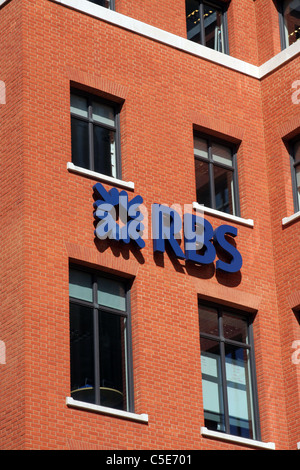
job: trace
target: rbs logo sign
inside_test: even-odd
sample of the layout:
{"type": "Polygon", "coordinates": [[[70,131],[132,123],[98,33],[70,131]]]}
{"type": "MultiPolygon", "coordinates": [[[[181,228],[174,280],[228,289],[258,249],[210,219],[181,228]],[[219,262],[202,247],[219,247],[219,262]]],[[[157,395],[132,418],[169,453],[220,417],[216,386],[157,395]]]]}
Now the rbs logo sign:
{"type": "Polygon", "coordinates": [[[227,225],[221,225],[214,231],[212,225],[205,219],[194,214],[187,213],[183,215],[184,241],[184,253],[181,249],[175,235],[181,231],[182,227],[182,223],[180,214],[167,206],[152,204],[153,247],[155,251],[164,253],[166,241],[171,246],[177,258],[190,260],[198,264],[206,265],[212,263],[216,257],[216,248],[221,247],[232,260],[228,263],[217,259],[216,268],[231,273],[239,271],[242,266],[242,258],[238,250],[227,241],[225,235],[237,236],[237,228],[227,225]],[[163,222],[169,219],[165,215],[169,216],[170,224],[163,222]]]}
{"type": "MultiPolygon", "coordinates": [[[[177,258],[184,259],[203,265],[213,263],[217,256],[217,251],[219,247],[226,256],[226,261],[217,258],[216,268],[232,274],[242,268],[242,258],[240,252],[227,240],[228,236],[233,238],[237,237],[237,229],[229,225],[220,225],[215,231],[211,224],[204,218],[189,212],[185,212],[182,217],[180,211],[162,204],[152,204],[151,227],[151,234],[154,252],[164,253],[168,243],[177,258]],[[180,246],[179,242],[183,237],[184,243],[184,252],[180,246]]],[[[142,196],[135,196],[130,202],[126,191],[118,191],[115,187],[108,191],[98,182],[94,187],[96,199],[94,206],[95,210],[94,215],[96,222],[95,236],[100,239],[108,238],[126,243],[133,240],[141,250],[144,246],[146,235],[149,231],[147,210],[143,204],[142,196]]]]}

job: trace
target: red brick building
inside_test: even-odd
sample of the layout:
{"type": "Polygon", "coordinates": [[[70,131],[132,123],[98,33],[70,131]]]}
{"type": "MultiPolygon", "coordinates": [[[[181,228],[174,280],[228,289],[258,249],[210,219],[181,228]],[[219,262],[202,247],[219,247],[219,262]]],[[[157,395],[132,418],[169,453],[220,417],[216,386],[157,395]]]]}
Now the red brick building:
{"type": "Polygon", "coordinates": [[[168,1],[0,0],[0,104],[1,212],[0,431],[0,449],[185,449],[198,450],[257,449],[296,450],[300,445],[300,332],[298,311],[300,307],[300,197],[300,67],[299,63],[300,1],[294,0],[168,1]],[[204,231],[204,248],[187,250],[183,232],[191,220],[204,231]],[[161,230],[170,227],[169,237],[154,239],[154,221],[161,230]],[[115,210],[117,222],[112,221],[103,202],[115,210]],[[142,210],[144,230],[140,232],[139,213],[133,202],[142,210]],[[122,209],[132,217],[122,224],[122,209]],[[129,227],[138,238],[124,236],[129,227]],[[177,234],[175,219],[183,222],[177,234]],[[184,218],[185,213],[196,215],[197,219],[184,218]]]}

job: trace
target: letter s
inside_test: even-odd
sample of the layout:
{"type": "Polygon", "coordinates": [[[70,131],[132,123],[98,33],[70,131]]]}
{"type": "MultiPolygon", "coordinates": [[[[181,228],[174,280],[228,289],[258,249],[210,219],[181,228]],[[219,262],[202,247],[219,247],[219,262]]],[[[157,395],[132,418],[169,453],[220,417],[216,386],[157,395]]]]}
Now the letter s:
{"type": "Polygon", "coordinates": [[[216,263],[216,269],[220,269],[224,271],[232,273],[237,272],[241,269],[242,265],[242,259],[241,255],[238,250],[234,247],[225,239],[225,235],[229,234],[236,238],[237,234],[237,228],[227,225],[220,225],[214,232],[214,241],[223,248],[223,250],[230,254],[232,258],[231,263],[225,263],[224,261],[218,260],[216,263]]]}

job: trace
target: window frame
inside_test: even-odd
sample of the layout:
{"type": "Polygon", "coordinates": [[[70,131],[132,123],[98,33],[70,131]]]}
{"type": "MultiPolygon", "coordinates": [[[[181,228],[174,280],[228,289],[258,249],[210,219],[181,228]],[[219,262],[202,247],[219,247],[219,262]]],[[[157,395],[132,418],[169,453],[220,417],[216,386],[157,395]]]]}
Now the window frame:
{"type": "Polygon", "coordinates": [[[283,5],[283,1],[281,0],[277,0],[277,7],[279,19],[279,24],[280,38],[281,50],[283,50],[287,47],[286,42],[284,26],[284,22],[283,5]]]}
{"type": "MultiPolygon", "coordinates": [[[[194,164],[196,160],[199,160],[207,163],[208,165],[210,206],[208,207],[214,210],[219,210],[216,208],[215,193],[215,182],[213,170],[215,166],[229,170],[233,172],[233,200],[235,209],[235,213],[229,215],[240,217],[240,204],[239,191],[238,178],[237,155],[237,147],[234,143],[223,140],[208,134],[202,133],[198,131],[194,131],[193,136],[194,164]],[[212,144],[214,143],[219,144],[227,147],[231,150],[232,156],[232,168],[228,165],[214,162],[212,155],[212,144]],[[207,141],[207,148],[208,158],[201,157],[195,154],[194,138],[197,137],[207,141]]],[[[196,193],[196,200],[199,205],[201,205],[204,203],[199,202],[196,193]]],[[[227,212],[220,211],[221,213],[228,214],[227,212]]]]}
{"type": "MultiPolygon", "coordinates": [[[[92,278],[92,294],[93,298],[92,302],[69,296],[69,322],[71,327],[71,304],[87,307],[93,310],[93,329],[92,333],[94,348],[94,354],[95,392],[95,401],[94,405],[102,406],[100,399],[100,381],[101,377],[100,366],[100,352],[98,347],[99,329],[98,320],[100,311],[126,318],[126,362],[127,364],[125,374],[127,378],[126,382],[126,407],[123,411],[134,413],[134,398],[133,363],[132,338],[131,317],[131,297],[130,292],[132,281],[103,271],[81,266],[74,263],[70,263],[69,268],[69,274],[72,269],[86,273],[91,274],[92,278]],[[126,310],[122,311],[105,306],[97,302],[97,281],[98,277],[114,280],[122,283],[125,288],[126,310]]],[[[70,370],[70,388],[71,386],[71,368],[70,370]]],[[[70,354],[71,352],[71,338],[70,340],[70,354]]],[[[71,395],[72,398],[72,390],[71,395]]]]}
{"type": "MultiPolygon", "coordinates": [[[[70,111],[70,120],[72,123],[72,117],[88,123],[88,140],[89,168],[85,169],[110,177],[121,180],[122,178],[121,151],[120,115],[121,109],[121,104],[107,99],[95,94],[83,91],[83,90],[72,87],[70,90],[70,108],[71,106],[71,95],[73,94],[83,98],[87,99],[88,117],[85,117],[70,111]],[[95,170],[95,159],[93,138],[94,136],[94,125],[114,131],[115,135],[115,148],[116,170],[116,176],[106,175],[104,173],[100,173],[95,170]],[[94,100],[110,107],[114,110],[115,125],[111,126],[107,124],[101,123],[94,121],[92,116],[93,112],[92,103],[94,100]]],[[[73,152],[71,148],[72,163],[74,163],[73,158],[73,152]]],[[[72,139],[72,128],[71,130],[71,141],[72,139]]],[[[83,168],[78,165],[75,165],[83,168]]]]}
{"type": "MultiPolygon", "coordinates": [[[[257,379],[255,359],[254,344],[253,323],[254,317],[246,312],[219,304],[199,299],[198,302],[198,316],[200,337],[199,339],[203,338],[214,341],[219,343],[220,348],[221,378],[223,396],[224,416],[225,432],[219,431],[222,434],[226,434],[239,437],[238,435],[230,433],[229,410],[227,391],[226,376],[225,351],[225,343],[234,346],[241,346],[249,351],[249,363],[251,386],[251,390],[253,413],[253,429],[254,437],[248,439],[260,441],[261,437],[259,410],[257,384],[257,379]],[[244,343],[226,338],[223,335],[223,322],[222,318],[224,313],[229,313],[238,318],[243,318],[247,323],[248,343],[244,343]],[[201,332],[200,327],[200,307],[206,307],[216,309],[218,314],[218,336],[201,332]]],[[[200,346],[200,357],[201,355],[201,344],[200,346]]]]}
{"type": "Polygon", "coordinates": [[[295,144],[299,142],[300,145],[300,135],[298,135],[288,143],[289,152],[290,158],[290,166],[291,170],[292,186],[293,197],[294,209],[295,213],[300,211],[300,203],[298,193],[297,181],[296,176],[296,167],[300,166],[300,159],[297,163],[295,160],[295,151],[294,153],[295,144]]]}
{"type": "Polygon", "coordinates": [[[284,0],[277,0],[277,8],[279,16],[279,23],[280,37],[281,49],[283,50],[290,46],[290,44],[287,44],[286,37],[285,29],[284,12],[284,0]]]}
{"type": "MultiPolygon", "coordinates": [[[[222,16],[223,39],[224,43],[224,51],[220,52],[229,55],[229,45],[228,24],[227,17],[228,3],[224,4],[223,2],[216,0],[197,0],[199,4],[199,13],[201,25],[200,28],[200,44],[205,46],[205,40],[204,15],[204,3],[221,10],[222,16]]],[[[214,50],[216,49],[211,49],[214,50]]]]}

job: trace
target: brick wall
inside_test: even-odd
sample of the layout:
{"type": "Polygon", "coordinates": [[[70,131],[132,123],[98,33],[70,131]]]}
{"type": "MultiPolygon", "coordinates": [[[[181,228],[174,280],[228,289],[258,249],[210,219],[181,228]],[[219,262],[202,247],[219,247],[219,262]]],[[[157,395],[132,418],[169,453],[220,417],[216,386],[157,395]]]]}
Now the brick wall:
{"type": "MultiPolygon", "coordinates": [[[[297,109],[288,104],[282,105],[283,93],[287,100],[292,66],[282,68],[262,82],[258,80],[185,53],[49,1],[12,0],[0,10],[1,34],[14,51],[9,57],[0,55],[8,88],[8,106],[0,109],[7,123],[1,129],[1,148],[10,164],[2,175],[2,205],[5,209],[1,244],[6,283],[2,287],[6,302],[3,337],[8,347],[8,362],[1,370],[5,384],[4,397],[12,411],[3,433],[9,441],[1,440],[2,448],[51,449],[85,448],[112,449],[217,449],[232,449],[240,446],[203,438],[200,434],[203,419],[197,297],[225,302],[256,312],[254,324],[255,348],[262,441],[276,443],[277,448],[287,448],[297,441],[297,405],[299,401],[299,380],[295,382],[295,366],[289,363],[290,345],[300,330],[287,304],[285,292],[287,280],[292,283],[289,293],[296,289],[297,259],[293,249],[296,227],[286,230],[278,251],[276,241],[282,235],[281,218],[290,207],[289,176],[280,139],[272,134],[283,118],[295,115],[297,109]],[[237,245],[245,260],[241,273],[230,276],[216,273],[214,266],[191,268],[168,253],[155,257],[150,239],[142,251],[94,240],[92,179],[67,172],[67,162],[71,161],[70,106],[70,84],[122,101],[121,122],[122,178],[136,183],[132,196],[140,193],[150,214],[151,203],[190,204],[195,200],[193,127],[238,142],[238,167],[241,216],[254,220],[254,228],[238,225],[237,245]],[[149,424],[142,424],[68,408],[64,401],[70,393],[68,272],[69,260],[133,278],[132,301],[133,358],[136,413],[149,413],[149,424]],[[287,257],[294,266],[295,286],[286,264],[287,257]],[[274,166],[271,151],[279,154],[274,166]],[[277,165],[285,174],[284,185],[277,165]],[[287,393],[286,381],[294,383],[287,393]]],[[[243,46],[232,36],[232,55],[255,64],[265,60],[269,52],[263,50],[260,37],[255,45],[260,16],[257,12],[263,2],[251,2],[232,2],[227,14],[241,35],[247,23],[251,34],[243,33],[243,46]],[[243,5],[246,15],[240,20],[243,5]],[[257,14],[257,22],[250,21],[257,14]]],[[[184,12],[184,1],[171,4],[143,2],[143,9],[124,0],[115,0],[119,11],[184,37],[185,23],[178,11],[184,12]]],[[[214,228],[225,222],[215,217],[207,216],[214,228]]]]}
{"type": "Polygon", "coordinates": [[[0,191],[1,206],[0,257],[0,302],[1,306],[0,325],[0,339],[5,346],[3,362],[0,366],[0,376],[1,380],[0,395],[1,404],[0,411],[1,428],[0,435],[1,448],[16,448],[24,446],[25,426],[25,416],[24,412],[25,396],[25,350],[24,337],[25,333],[24,310],[25,298],[24,245],[25,238],[24,229],[25,196],[23,151],[24,145],[23,104],[23,70],[22,43],[20,39],[22,28],[22,15],[19,1],[15,1],[0,10],[0,39],[1,49],[6,51],[5,55],[0,52],[0,62],[1,80],[5,85],[5,103],[0,103],[0,156],[1,160],[0,191]]]}
{"type": "Polygon", "coordinates": [[[293,348],[293,342],[299,341],[299,322],[296,311],[298,310],[297,294],[299,290],[298,281],[300,272],[298,247],[299,237],[299,228],[295,222],[286,226],[282,226],[282,219],[294,213],[291,177],[290,159],[287,144],[290,138],[299,132],[300,128],[299,113],[299,104],[295,104],[292,99],[292,95],[295,90],[292,86],[299,76],[299,68],[290,63],[283,68],[278,70],[262,82],[263,98],[263,107],[265,119],[265,130],[269,180],[269,192],[272,221],[272,234],[274,249],[274,262],[276,280],[281,344],[281,358],[286,386],[285,390],[287,406],[287,421],[289,425],[289,437],[296,447],[297,438],[299,442],[299,406],[300,394],[299,365],[292,360],[293,348]]]}

